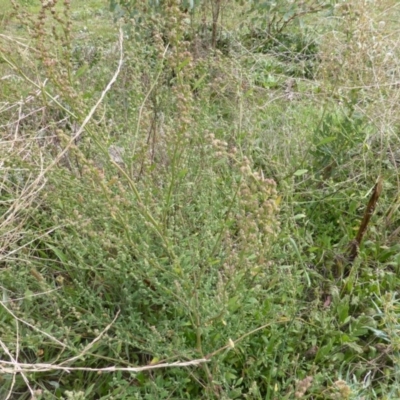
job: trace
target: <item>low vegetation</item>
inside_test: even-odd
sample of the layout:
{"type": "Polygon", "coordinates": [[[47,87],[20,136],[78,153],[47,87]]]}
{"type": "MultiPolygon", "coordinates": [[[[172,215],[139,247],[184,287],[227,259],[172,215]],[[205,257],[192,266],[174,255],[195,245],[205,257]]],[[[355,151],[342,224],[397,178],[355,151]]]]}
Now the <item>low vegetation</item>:
{"type": "Polygon", "coordinates": [[[338,2],[311,0],[303,2],[226,2],[219,0],[188,2],[165,1],[144,3],[135,1],[3,0],[0,17],[0,290],[0,399],[42,400],[143,399],[400,399],[398,299],[400,254],[399,149],[400,105],[398,24],[400,5],[394,0],[338,2]]]}

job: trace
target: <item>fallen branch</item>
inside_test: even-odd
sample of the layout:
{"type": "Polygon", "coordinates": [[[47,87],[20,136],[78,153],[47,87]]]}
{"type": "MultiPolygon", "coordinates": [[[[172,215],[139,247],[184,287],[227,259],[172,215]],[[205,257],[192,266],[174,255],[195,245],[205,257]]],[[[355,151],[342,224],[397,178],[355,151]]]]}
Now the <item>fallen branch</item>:
{"type": "Polygon", "coordinates": [[[115,372],[119,371],[130,372],[138,372],[151,370],[164,368],[179,367],[196,366],[203,363],[209,362],[210,360],[203,358],[201,359],[197,359],[185,362],[164,363],[137,367],[119,367],[113,366],[102,368],[75,367],[71,367],[41,363],[32,364],[24,363],[17,363],[1,360],[0,361],[0,373],[5,373],[14,374],[16,373],[41,372],[62,370],[68,373],[74,371],[87,371],[103,373],[104,372],[115,372]]]}

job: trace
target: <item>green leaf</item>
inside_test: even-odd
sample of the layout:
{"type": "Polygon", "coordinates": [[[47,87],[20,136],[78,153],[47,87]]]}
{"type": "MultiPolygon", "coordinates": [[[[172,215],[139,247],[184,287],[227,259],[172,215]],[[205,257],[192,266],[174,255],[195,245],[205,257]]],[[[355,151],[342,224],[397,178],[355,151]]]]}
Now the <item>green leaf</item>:
{"type": "Polygon", "coordinates": [[[33,293],[31,290],[27,289],[26,291],[25,289],[24,296],[24,300],[28,301],[32,301],[32,297],[33,293]]]}
{"type": "Polygon", "coordinates": [[[306,169],[299,169],[301,170],[297,170],[294,174],[294,176],[301,176],[307,173],[309,171],[306,169]]]}
{"type": "Polygon", "coordinates": [[[185,168],[181,170],[178,175],[179,179],[183,178],[187,175],[188,171],[188,170],[189,169],[185,168]]]}
{"type": "Polygon", "coordinates": [[[234,312],[239,309],[241,305],[239,301],[239,296],[235,296],[231,298],[228,303],[228,309],[230,312],[234,312]]]}
{"type": "Polygon", "coordinates": [[[229,372],[226,372],[225,375],[225,379],[228,381],[236,380],[237,378],[237,376],[229,372]]]}
{"type": "Polygon", "coordinates": [[[363,352],[363,347],[354,342],[348,342],[346,345],[353,350],[359,354],[362,354],[363,352]]]}
{"type": "Polygon", "coordinates": [[[333,347],[333,339],[331,339],[326,345],[321,347],[318,351],[316,356],[316,360],[320,360],[322,359],[330,353],[333,347]]]}
{"type": "Polygon", "coordinates": [[[86,72],[89,68],[89,65],[87,64],[82,65],[78,70],[77,70],[75,75],[76,77],[77,78],[78,78],[86,73],[86,72]]]}
{"type": "Polygon", "coordinates": [[[206,73],[202,75],[194,84],[192,88],[193,92],[194,91],[199,87],[206,77],[207,75],[207,73],[206,73]]]}
{"type": "Polygon", "coordinates": [[[47,247],[53,251],[56,256],[57,256],[60,261],[66,264],[67,262],[67,257],[61,250],[54,246],[48,243],[47,242],[47,247]]]}
{"type": "Polygon", "coordinates": [[[317,147],[327,144],[336,140],[338,138],[335,136],[331,136],[329,137],[328,137],[322,140],[316,145],[317,147]]]}
{"type": "Polygon", "coordinates": [[[369,330],[374,333],[375,336],[379,338],[383,339],[388,342],[390,341],[389,337],[384,331],[380,330],[370,327],[368,327],[369,330]]]}
{"type": "Polygon", "coordinates": [[[85,398],[89,398],[88,397],[92,392],[95,385],[95,383],[94,383],[88,387],[85,392],[85,398]]]}
{"type": "Polygon", "coordinates": [[[339,321],[340,324],[342,325],[349,321],[347,319],[349,315],[348,313],[349,311],[349,306],[348,299],[346,296],[338,306],[337,309],[339,321]]]}
{"type": "Polygon", "coordinates": [[[190,60],[190,58],[186,58],[188,59],[185,59],[182,63],[178,65],[177,70],[178,72],[182,70],[185,66],[189,64],[190,60]]]}

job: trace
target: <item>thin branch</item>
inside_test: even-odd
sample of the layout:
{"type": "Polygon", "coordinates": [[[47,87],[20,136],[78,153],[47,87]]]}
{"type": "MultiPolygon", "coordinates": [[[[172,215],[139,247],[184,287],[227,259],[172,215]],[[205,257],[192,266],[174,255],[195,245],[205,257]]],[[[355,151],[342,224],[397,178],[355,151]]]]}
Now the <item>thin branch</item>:
{"type": "Polygon", "coordinates": [[[31,324],[26,321],[25,321],[18,317],[7,307],[3,301],[0,301],[0,304],[15,320],[20,322],[29,327],[35,331],[42,334],[58,344],[64,349],[68,346],[54,337],[31,324]]]}
{"type": "Polygon", "coordinates": [[[122,28],[120,28],[119,37],[120,57],[117,69],[96,103],[92,108],[77,131],[75,135],[71,138],[69,142],[61,152],[57,156],[50,165],[46,167],[42,174],[37,178],[39,179],[47,173],[50,169],[56,165],[67,152],[72,145],[77,141],[83,132],[86,126],[92,118],[97,109],[102,102],[114,83],[115,83],[120,73],[122,67],[123,61],[123,33],[122,28]]]}
{"type": "MultiPolygon", "coordinates": [[[[4,343],[0,340],[0,346],[9,357],[11,361],[12,362],[5,362],[14,366],[11,373],[13,374],[13,376],[10,390],[7,396],[6,400],[10,399],[12,394],[12,390],[15,384],[15,377],[17,373],[20,373],[32,396],[33,399],[34,397],[34,393],[32,389],[29,384],[29,382],[23,371],[20,367],[20,364],[16,361],[18,360],[14,358],[9,350],[4,343]]],[[[17,352],[19,352],[18,347],[19,349],[18,341],[18,337],[17,340],[17,352]]],[[[18,322],[16,322],[17,324],[17,336],[18,334],[18,322]]],[[[0,364],[0,371],[2,371],[2,368],[0,364]]]]}
{"type": "MultiPolygon", "coordinates": [[[[140,126],[142,118],[143,111],[148,99],[155,88],[157,84],[163,70],[162,66],[169,47],[169,45],[167,45],[164,50],[160,67],[157,75],[153,83],[150,88],[146,94],[144,99],[139,109],[136,131],[134,137],[135,142],[132,153],[134,154],[136,150],[136,145],[137,139],[139,135],[140,126]]],[[[131,174],[133,177],[133,174],[131,170],[131,174]]]]}
{"type": "Polygon", "coordinates": [[[70,363],[80,358],[92,348],[95,343],[99,341],[104,334],[104,333],[108,331],[113,324],[114,324],[120,313],[119,309],[112,322],[108,325],[106,327],[95,339],[86,346],[85,347],[81,353],[76,356],[64,361],[58,365],[62,366],[61,365],[70,363]]]}
{"type": "Polygon", "coordinates": [[[136,372],[147,371],[157,369],[178,367],[196,366],[210,361],[206,359],[202,358],[184,362],[166,363],[136,367],[118,367],[112,366],[104,368],[71,367],[64,367],[59,365],[55,365],[42,363],[33,364],[23,363],[19,363],[17,366],[15,363],[2,360],[0,360],[0,373],[10,373],[12,374],[16,372],[37,372],[56,371],[61,370],[66,372],[79,371],[102,372],[115,372],[119,371],[128,372],[136,372]]]}

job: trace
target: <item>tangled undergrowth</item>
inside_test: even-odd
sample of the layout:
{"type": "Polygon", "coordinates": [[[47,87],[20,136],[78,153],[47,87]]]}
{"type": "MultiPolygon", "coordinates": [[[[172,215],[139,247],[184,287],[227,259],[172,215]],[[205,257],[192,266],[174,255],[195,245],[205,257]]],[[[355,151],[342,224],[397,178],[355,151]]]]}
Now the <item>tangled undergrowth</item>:
{"type": "Polygon", "coordinates": [[[385,0],[376,5],[363,0],[333,5],[312,0],[302,6],[289,1],[270,7],[267,26],[258,13],[264,4],[197,3],[193,10],[172,0],[147,7],[131,2],[94,0],[81,7],[69,1],[10,1],[3,11],[0,44],[1,97],[0,102],[0,291],[0,398],[8,399],[399,399],[398,354],[399,185],[398,176],[398,48],[395,18],[400,10],[396,2],[385,0]],[[369,209],[366,205],[376,189],[382,181],[382,193],[369,209]],[[349,246],[359,236],[355,258],[348,258],[349,246]],[[368,220],[359,237],[361,220],[368,213],[368,220]]]}

